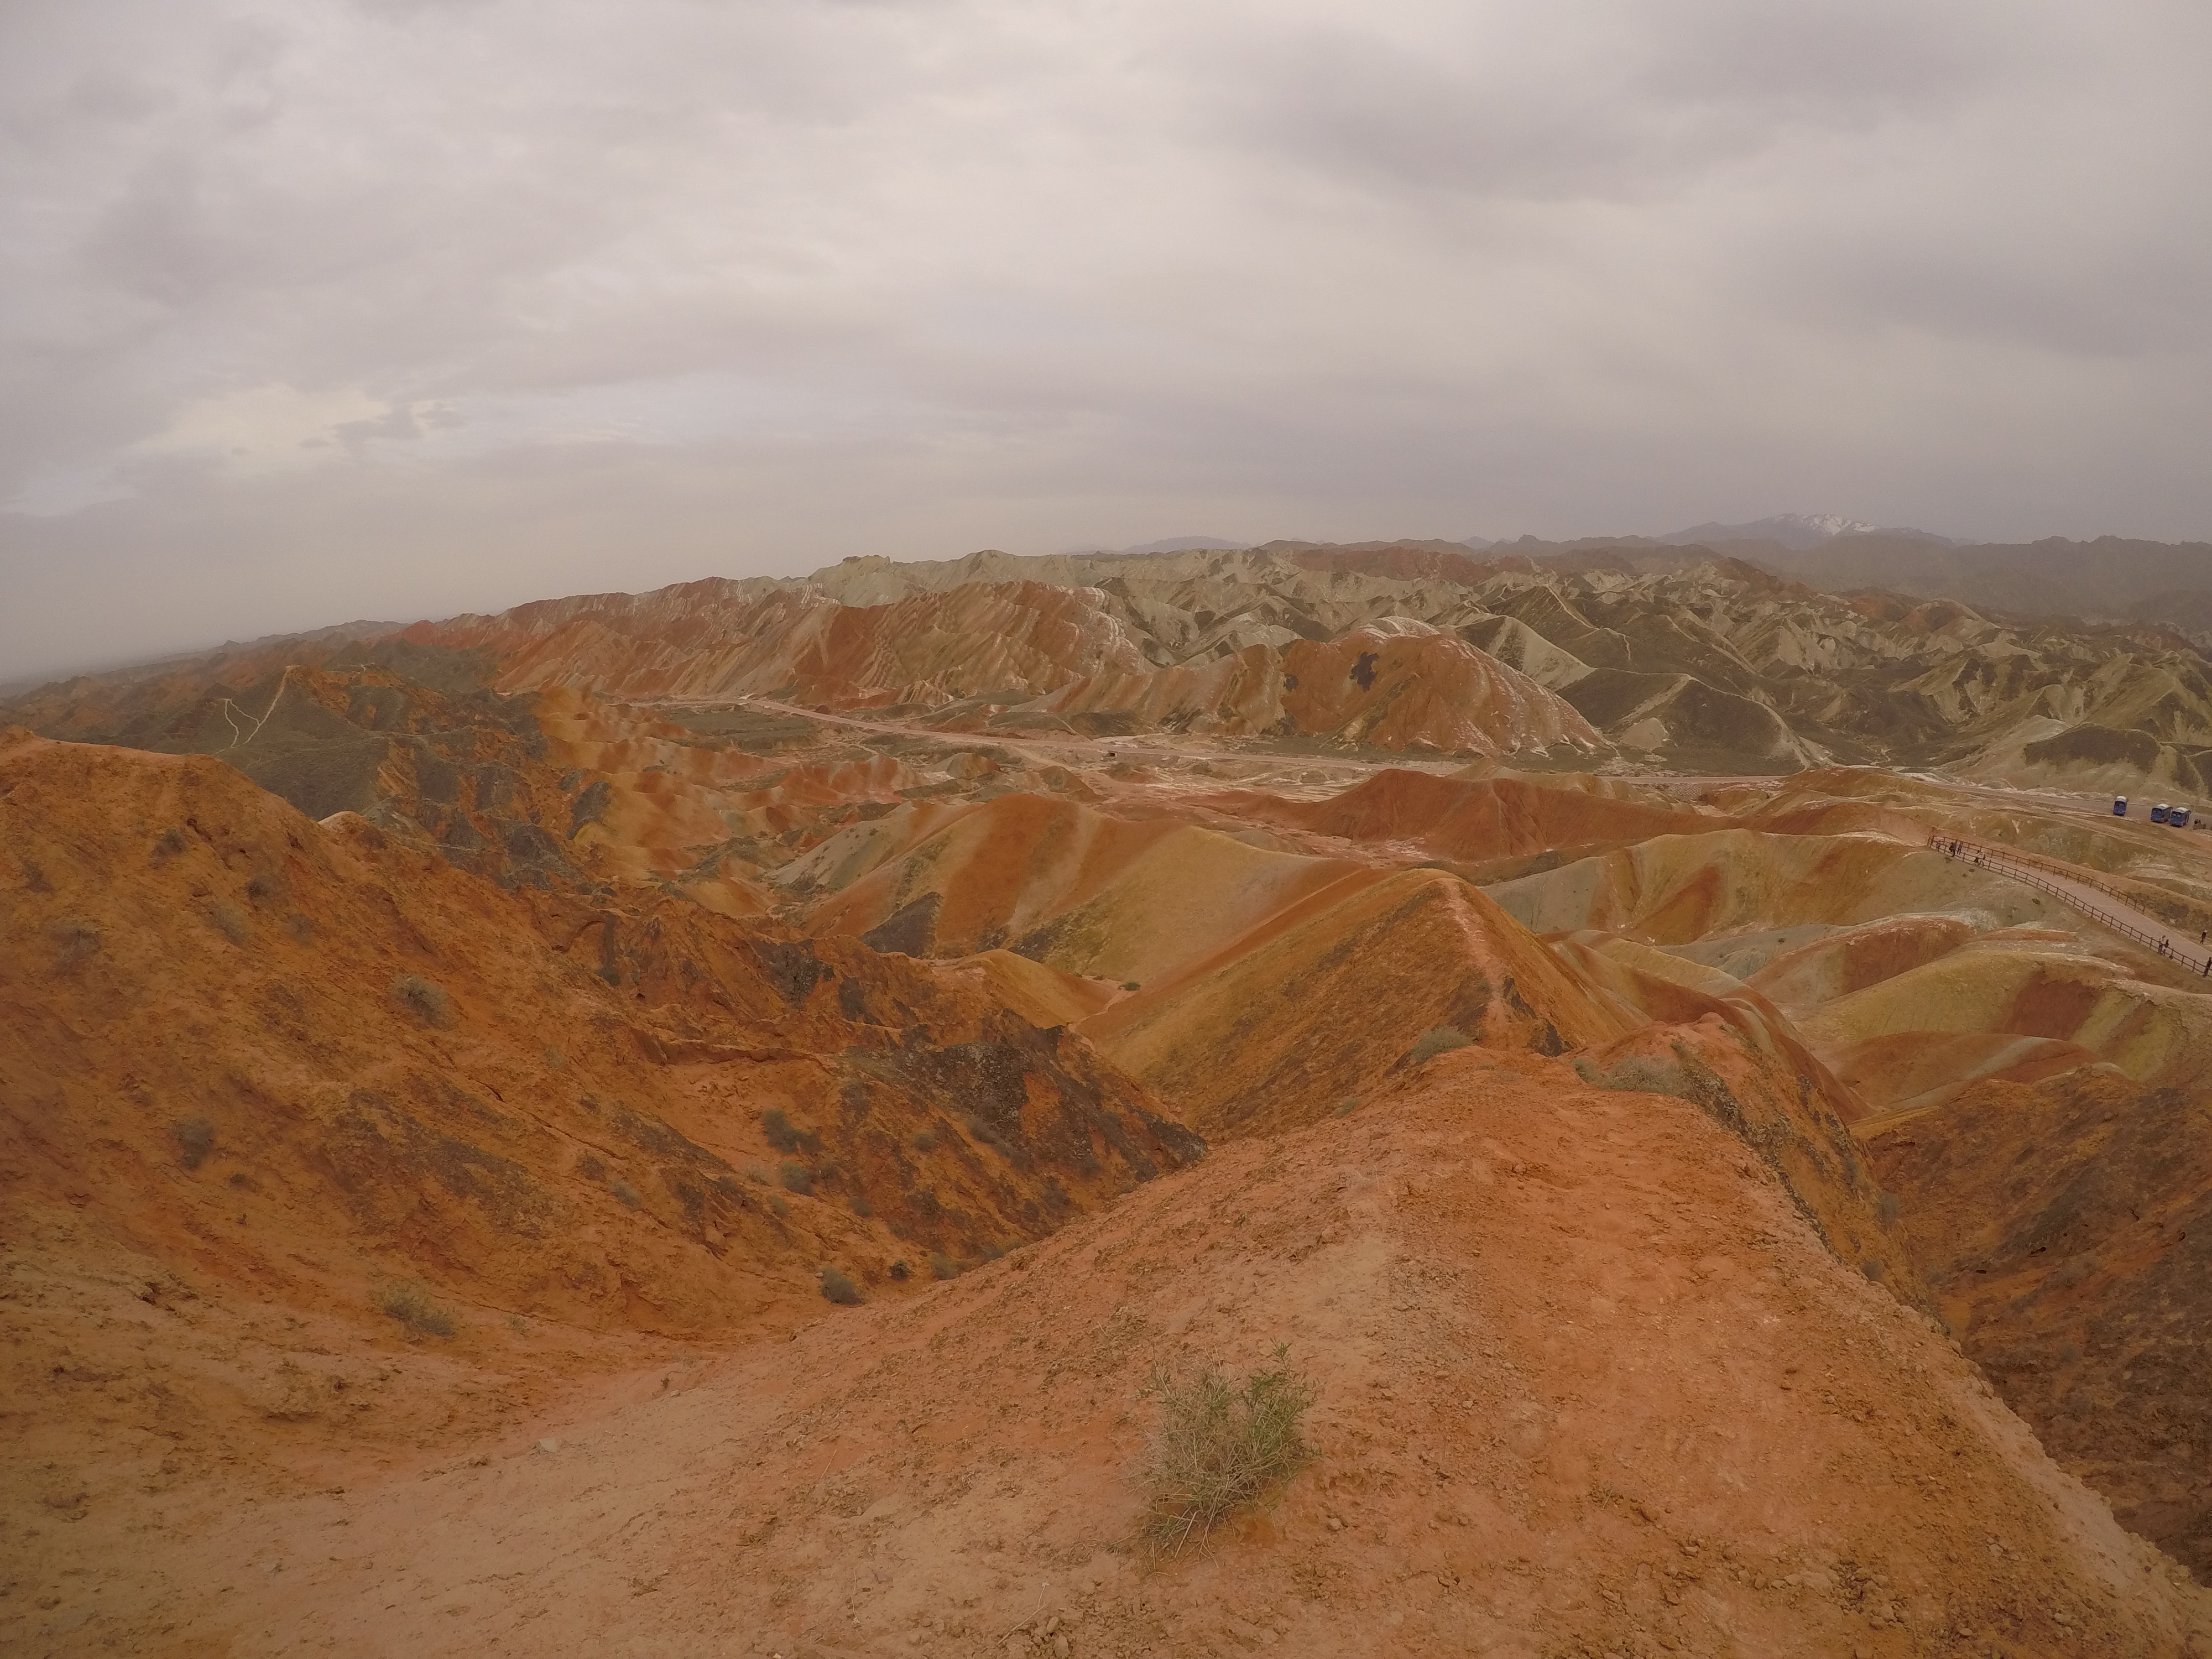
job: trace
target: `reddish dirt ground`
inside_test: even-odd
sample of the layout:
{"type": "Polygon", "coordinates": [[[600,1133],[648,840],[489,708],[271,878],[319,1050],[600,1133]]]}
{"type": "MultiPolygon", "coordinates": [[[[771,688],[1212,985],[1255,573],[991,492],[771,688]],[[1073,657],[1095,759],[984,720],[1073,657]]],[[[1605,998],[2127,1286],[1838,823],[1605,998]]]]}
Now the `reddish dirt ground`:
{"type": "MultiPolygon", "coordinates": [[[[2212,1601],[2057,1468],[1936,1328],[1826,1252],[1741,1145],[1685,1101],[1580,1088],[1565,1062],[1468,1050],[1439,1059],[1347,1117],[1233,1146],[988,1268],[911,1299],[829,1314],[786,1344],[670,1355],[542,1413],[449,1429],[432,1455],[397,1462],[331,1443],[312,1491],[272,1492],[245,1468],[174,1492],[54,1510],[10,1539],[9,1652],[785,1655],[1216,1654],[2189,1655],[2212,1653],[2212,1601]],[[1178,1559],[1132,1552],[1153,1370],[1263,1364],[1279,1341],[1317,1384],[1310,1462],[1261,1506],[1178,1559]]],[[[392,1362],[417,1374],[442,1364],[427,1350],[392,1362]]]]}

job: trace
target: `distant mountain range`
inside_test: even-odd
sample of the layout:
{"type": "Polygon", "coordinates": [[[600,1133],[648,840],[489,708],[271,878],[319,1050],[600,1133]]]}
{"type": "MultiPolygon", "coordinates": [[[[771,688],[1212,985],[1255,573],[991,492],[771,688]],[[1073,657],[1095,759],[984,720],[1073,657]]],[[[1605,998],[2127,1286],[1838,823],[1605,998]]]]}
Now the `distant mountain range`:
{"type": "Polygon", "coordinates": [[[1887,537],[1948,546],[1958,544],[1954,539],[1924,531],[1909,528],[1884,528],[1837,514],[1785,514],[1738,524],[1708,522],[1655,538],[1671,544],[1711,544],[1722,542],[1769,541],[1790,550],[1809,550],[1840,538],[1870,535],[1887,537]]]}
{"type": "MultiPolygon", "coordinates": [[[[1996,615],[2164,623],[2198,635],[2212,635],[2212,543],[2156,543],[2106,536],[2086,542],[2052,538],[2022,544],[1969,543],[1916,527],[1882,527],[1839,514],[1790,514],[1740,522],[1710,521],[1658,536],[1498,540],[1471,535],[1460,540],[1345,544],[1346,550],[1394,546],[1519,555],[1570,569],[1590,568],[1593,560],[1644,573],[1680,568],[1680,550],[1710,548],[1828,593],[1879,589],[1914,598],[1954,599],[1996,615]]],[[[1127,547],[1072,550],[1067,557],[1239,550],[1250,544],[1208,537],[1183,535],[1127,547]]],[[[974,580],[975,573],[947,564],[948,580],[974,580]]]]}
{"type": "Polygon", "coordinates": [[[1992,614],[2165,623],[2199,635],[2212,634],[2212,543],[2158,543],[2108,536],[2085,542],[2052,537],[2025,544],[1972,544],[1910,527],[1880,528],[1842,515],[1790,514],[1736,524],[1711,522],[1658,537],[1588,538],[1555,542],[1525,537],[1510,543],[1471,537],[1463,544],[1477,551],[1514,553],[1575,569],[1598,559],[1642,572],[1679,568],[1674,549],[1710,548],[1821,591],[1839,593],[1875,588],[1914,598],[1954,599],[1992,614]]]}
{"type": "Polygon", "coordinates": [[[1206,536],[1182,536],[1165,538],[1139,544],[1120,548],[1093,544],[1067,550],[1066,556],[1121,554],[1134,556],[1197,550],[1235,550],[1252,545],[1249,542],[1226,540],[1206,536]]]}

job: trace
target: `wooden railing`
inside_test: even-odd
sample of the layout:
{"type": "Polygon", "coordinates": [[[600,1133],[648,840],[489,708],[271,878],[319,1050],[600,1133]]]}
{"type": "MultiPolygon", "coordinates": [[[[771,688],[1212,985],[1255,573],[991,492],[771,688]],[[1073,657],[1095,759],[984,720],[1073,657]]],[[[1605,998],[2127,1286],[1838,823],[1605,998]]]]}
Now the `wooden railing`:
{"type": "Polygon", "coordinates": [[[1931,831],[1929,846],[1953,859],[1996,871],[2012,879],[2057,898],[2109,930],[2141,943],[2208,977],[2212,977],[2212,951],[2173,941],[2170,930],[2152,930],[2142,925],[2142,920],[2124,917],[2087,901],[2076,889],[2086,887],[2113,901],[2115,908],[2124,902],[2120,895],[2100,883],[2066,870],[2052,868],[2051,861],[2012,848],[1931,831]]]}

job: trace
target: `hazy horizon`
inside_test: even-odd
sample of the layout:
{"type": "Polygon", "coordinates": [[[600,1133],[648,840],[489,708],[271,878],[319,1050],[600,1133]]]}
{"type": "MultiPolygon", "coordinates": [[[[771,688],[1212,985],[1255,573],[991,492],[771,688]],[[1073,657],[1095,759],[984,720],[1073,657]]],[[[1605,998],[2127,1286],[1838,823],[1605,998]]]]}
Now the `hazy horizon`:
{"type": "Polygon", "coordinates": [[[2212,538],[2212,321],[2200,299],[2212,276],[2212,107],[2197,87],[2212,16],[2176,3],[1676,3],[1123,5],[991,0],[768,0],[742,8],[558,0],[20,1],[0,16],[0,682],[374,616],[404,619],[717,575],[796,574],[857,552],[908,559],[1138,544],[1177,525],[1260,540],[1656,534],[1703,521],[1824,510],[1978,541],[2212,538]]]}

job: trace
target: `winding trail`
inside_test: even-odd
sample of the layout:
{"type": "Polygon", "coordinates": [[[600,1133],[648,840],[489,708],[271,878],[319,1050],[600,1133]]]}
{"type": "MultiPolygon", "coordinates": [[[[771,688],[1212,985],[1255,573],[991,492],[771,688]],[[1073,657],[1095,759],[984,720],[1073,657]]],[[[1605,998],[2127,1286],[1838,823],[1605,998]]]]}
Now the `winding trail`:
{"type": "Polygon", "coordinates": [[[276,687],[267,707],[259,717],[242,716],[252,721],[252,729],[241,737],[234,714],[237,705],[228,696],[221,700],[222,711],[233,733],[233,742],[220,752],[227,753],[252,741],[271,716],[289,684],[291,669],[288,665],[281,675],[276,687]]]}
{"type": "Polygon", "coordinates": [[[1025,751],[1042,761],[1070,765],[1094,764],[1101,752],[1113,758],[1168,760],[1225,759],[1272,762],[1287,767],[1363,777],[1380,769],[1413,769],[1445,776],[1470,764],[1473,756],[1432,760],[1410,756],[1380,762],[1340,755],[1244,754],[1227,750],[1202,751],[1180,748],[1150,736],[1092,736],[1075,732],[1043,735],[1015,736],[996,731],[969,732],[831,714],[765,697],[662,700],[651,706],[664,708],[741,706],[851,729],[914,739],[931,739],[955,748],[995,747],[1025,751]]]}

